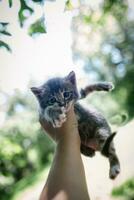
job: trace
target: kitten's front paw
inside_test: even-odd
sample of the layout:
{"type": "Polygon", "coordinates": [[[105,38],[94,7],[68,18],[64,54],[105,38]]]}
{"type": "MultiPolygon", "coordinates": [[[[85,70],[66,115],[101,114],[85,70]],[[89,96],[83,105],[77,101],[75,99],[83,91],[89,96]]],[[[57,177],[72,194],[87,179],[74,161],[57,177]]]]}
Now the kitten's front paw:
{"type": "Polygon", "coordinates": [[[62,126],[62,125],[66,120],[66,109],[64,107],[60,107],[56,104],[52,106],[49,106],[49,107],[45,109],[44,116],[44,117],[47,121],[51,123],[54,128],[58,128],[62,126]]]}
{"type": "Polygon", "coordinates": [[[104,83],[100,83],[98,87],[98,90],[109,91],[113,90],[114,89],[114,85],[112,83],[108,82],[104,83]]]}
{"type": "Polygon", "coordinates": [[[64,113],[60,114],[59,113],[59,117],[58,115],[56,119],[52,119],[52,124],[54,128],[58,128],[62,126],[62,125],[66,120],[66,114],[64,113]]]}
{"type": "Polygon", "coordinates": [[[120,172],[120,167],[117,163],[117,165],[112,166],[110,169],[109,177],[112,179],[115,179],[120,172]]]}

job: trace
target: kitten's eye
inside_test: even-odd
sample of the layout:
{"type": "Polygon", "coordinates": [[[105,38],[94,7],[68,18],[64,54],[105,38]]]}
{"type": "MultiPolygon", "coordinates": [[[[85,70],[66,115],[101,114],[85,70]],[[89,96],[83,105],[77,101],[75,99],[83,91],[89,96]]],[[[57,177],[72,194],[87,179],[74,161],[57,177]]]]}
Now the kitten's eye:
{"type": "Polygon", "coordinates": [[[71,97],[72,93],[73,92],[69,92],[67,91],[63,93],[65,99],[67,99],[71,97]]]}
{"type": "Polygon", "coordinates": [[[49,103],[52,104],[56,102],[56,98],[54,97],[53,97],[49,99],[49,103]]]}

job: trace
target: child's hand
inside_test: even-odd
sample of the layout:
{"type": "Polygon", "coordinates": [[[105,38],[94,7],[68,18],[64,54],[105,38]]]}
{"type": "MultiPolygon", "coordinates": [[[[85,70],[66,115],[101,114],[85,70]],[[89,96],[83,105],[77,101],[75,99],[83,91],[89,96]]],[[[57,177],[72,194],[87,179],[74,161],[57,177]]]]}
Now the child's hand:
{"type": "Polygon", "coordinates": [[[79,138],[79,136],[77,128],[77,121],[74,111],[74,107],[73,105],[69,111],[68,111],[66,115],[67,115],[67,119],[66,120],[62,125],[62,126],[58,128],[55,128],[51,125],[52,124],[43,119],[39,119],[39,120],[41,124],[41,125],[45,131],[49,134],[51,138],[55,140],[56,142],[60,140],[59,139],[65,138],[66,136],[66,139],[71,138],[73,138],[73,135],[77,136],[78,140],[79,138]]]}

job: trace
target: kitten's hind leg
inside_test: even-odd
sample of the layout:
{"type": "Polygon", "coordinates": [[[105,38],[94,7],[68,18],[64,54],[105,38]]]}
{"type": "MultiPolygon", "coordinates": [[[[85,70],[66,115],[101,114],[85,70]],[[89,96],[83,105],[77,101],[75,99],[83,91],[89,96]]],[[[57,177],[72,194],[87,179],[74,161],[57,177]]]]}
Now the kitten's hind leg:
{"type": "Polygon", "coordinates": [[[91,149],[91,148],[86,146],[82,144],[81,145],[80,150],[82,151],[80,152],[86,156],[92,157],[95,156],[95,150],[91,149]]]}
{"type": "Polygon", "coordinates": [[[109,176],[111,179],[115,179],[120,172],[120,163],[117,155],[115,150],[113,142],[111,142],[108,150],[108,153],[104,152],[102,154],[107,157],[109,158],[110,167],[109,176]]]}
{"type": "Polygon", "coordinates": [[[111,143],[109,151],[109,155],[110,169],[109,175],[111,179],[115,179],[120,172],[120,165],[119,160],[116,153],[113,143],[111,143]]]}

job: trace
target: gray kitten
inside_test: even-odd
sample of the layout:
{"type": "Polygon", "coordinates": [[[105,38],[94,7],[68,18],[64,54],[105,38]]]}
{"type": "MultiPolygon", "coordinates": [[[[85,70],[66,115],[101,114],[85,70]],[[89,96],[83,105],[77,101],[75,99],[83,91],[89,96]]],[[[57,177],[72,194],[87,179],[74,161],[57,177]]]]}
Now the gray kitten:
{"type": "Polygon", "coordinates": [[[120,171],[120,164],[114,148],[113,139],[116,133],[112,133],[109,125],[105,118],[97,111],[90,108],[86,109],[81,105],[77,101],[84,98],[89,94],[94,91],[109,91],[113,89],[113,85],[110,83],[98,83],[90,85],[83,89],[78,93],[75,74],[72,70],[69,75],[63,78],[53,78],[47,81],[46,83],[39,87],[32,87],[31,89],[37,98],[40,106],[40,118],[45,119],[49,122],[56,128],[61,127],[66,120],[66,114],[70,108],[73,102],[74,104],[74,108],[78,121],[78,128],[81,140],[81,153],[87,156],[91,157],[95,155],[95,151],[99,151],[105,156],[109,159],[110,167],[109,175],[111,179],[116,178],[120,171]]]}

